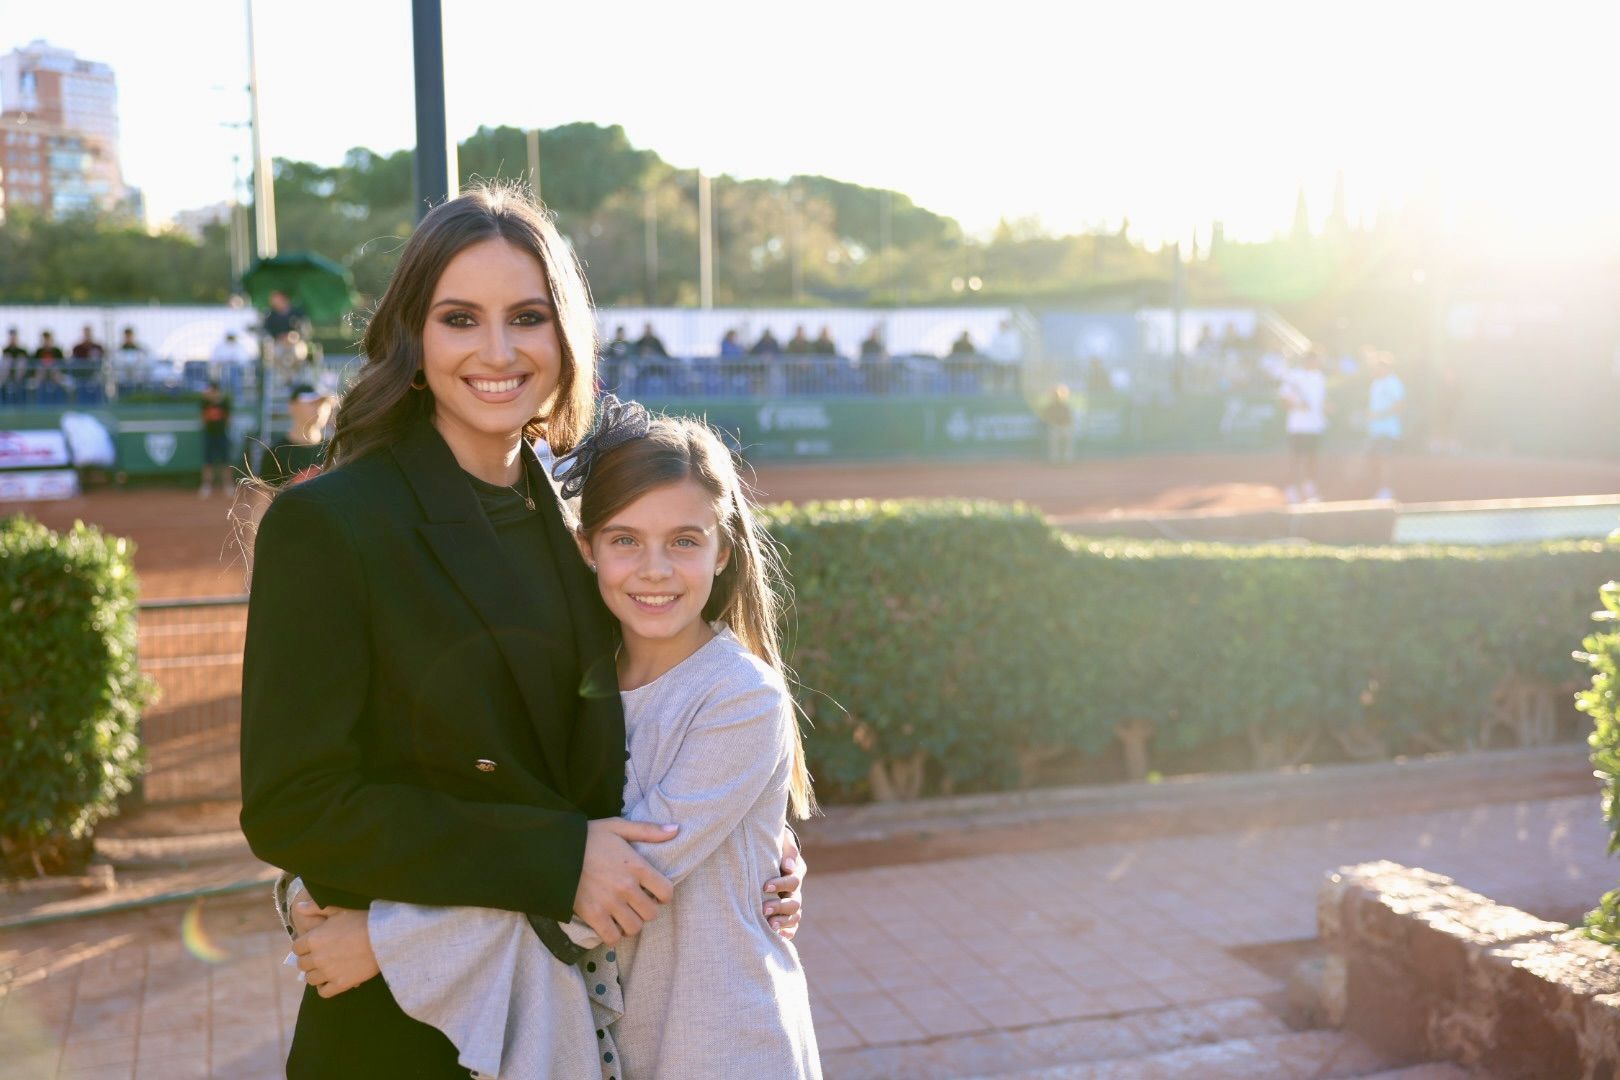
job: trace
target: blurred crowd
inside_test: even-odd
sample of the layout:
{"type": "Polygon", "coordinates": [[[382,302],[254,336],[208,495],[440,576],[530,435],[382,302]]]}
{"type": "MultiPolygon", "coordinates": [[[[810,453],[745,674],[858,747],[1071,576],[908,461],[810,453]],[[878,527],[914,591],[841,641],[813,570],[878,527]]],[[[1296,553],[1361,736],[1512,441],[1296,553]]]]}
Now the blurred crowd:
{"type": "Polygon", "coordinates": [[[602,349],[602,387],[626,397],[693,396],[715,397],[823,393],[848,394],[968,394],[1017,392],[1024,351],[1023,341],[1010,321],[1003,321],[996,333],[982,345],[964,329],[941,355],[918,352],[891,353],[884,339],[882,324],[874,324],[853,355],[841,355],[830,326],[822,325],[813,338],[804,324],[797,325],[784,343],[768,326],[751,342],[736,328],[725,330],[714,357],[674,357],[649,322],[634,340],[620,324],[602,349]]]}

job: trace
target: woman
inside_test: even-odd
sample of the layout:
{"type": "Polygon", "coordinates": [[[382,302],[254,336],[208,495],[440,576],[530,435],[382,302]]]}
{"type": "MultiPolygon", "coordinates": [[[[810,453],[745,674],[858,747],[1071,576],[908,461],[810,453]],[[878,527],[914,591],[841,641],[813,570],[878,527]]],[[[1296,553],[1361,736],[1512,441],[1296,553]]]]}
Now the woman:
{"type": "MultiPolygon", "coordinates": [[[[614,684],[609,619],[563,525],[560,505],[530,446],[542,436],[559,452],[571,448],[591,422],[595,335],[584,279],[551,223],[513,191],[478,189],[433,209],[414,233],[365,333],[365,363],[339,411],[324,473],[278,495],[260,524],[244,663],[242,746],[243,830],[257,856],[301,876],[315,901],[359,909],[380,898],[424,904],[481,906],[525,913],[540,939],[561,959],[577,953],[557,924],[576,915],[607,943],[638,932],[670,898],[670,883],[629,845],[669,839],[666,829],[618,819],[624,776],[624,725],[614,684]]],[[[303,1000],[288,1063],[288,1076],[466,1077],[444,1035],[406,1016],[379,978],[346,993],[341,986],[310,987],[303,1000]]],[[[782,918],[797,917],[775,893],[797,889],[796,878],[764,883],[782,918]]]]}

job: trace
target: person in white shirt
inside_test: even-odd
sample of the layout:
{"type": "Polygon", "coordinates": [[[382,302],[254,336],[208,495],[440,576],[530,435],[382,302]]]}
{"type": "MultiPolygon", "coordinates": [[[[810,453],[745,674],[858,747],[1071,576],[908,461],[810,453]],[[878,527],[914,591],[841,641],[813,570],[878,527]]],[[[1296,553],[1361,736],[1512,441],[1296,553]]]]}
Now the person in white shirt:
{"type": "Polygon", "coordinates": [[[1313,350],[1302,357],[1282,378],[1279,390],[1286,412],[1285,428],[1289,446],[1289,477],[1285,495],[1289,503],[1299,502],[1302,494],[1306,502],[1320,502],[1317,474],[1320,443],[1327,426],[1326,378],[1320,356],[1313,350]]]}
{"type": "Polygon", "coordinates": [[[209,357],[210,364],[216,366],[240,364],[250,362],[253,358],[252,354],[242,345],[235,332],[228,332],[223,339],[213,347],[209,357]]]}
{"type": "Polygon", "coordinates": [[[1399,446],[1403,433],[1403,414],[1405,406],[1404,383],[1394,371],[1392,357],[1383,351],[1370,356],[1370,366],[1373,377],[1369,387],[1367,432],[1369,439],[1369,454],[1376,490],[1375,499],[1392,500],[1394,495],[1388,479],[1387,461],[1399,446]]]}

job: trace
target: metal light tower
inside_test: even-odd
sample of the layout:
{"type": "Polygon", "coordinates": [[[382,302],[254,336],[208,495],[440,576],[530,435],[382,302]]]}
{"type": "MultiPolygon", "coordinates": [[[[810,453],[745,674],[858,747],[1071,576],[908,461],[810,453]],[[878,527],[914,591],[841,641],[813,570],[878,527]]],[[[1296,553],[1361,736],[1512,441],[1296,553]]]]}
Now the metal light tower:
{"type": "Polygon", "coordinates": [[[416,124],[415,173],[418,221],[434,206],[457,194],[459,185],[456,164],[456,147],[448,136],[445,109],[443,40],[440,0],[412,0],[416,124]]]}
{"type": "Polygon", "coordinates": [[[273,184],[273,167],[262,138],[260,117],[255,45],[253,0],[245,0],[247,31],[253,162],[254,204],[257,254],[261,260],[274,257],[277,252],[276,219],[273,184]]]}
{"type": "Polygon", "coordinates": [[[705,310],[713,309],[713,210],[710,178],[700,170],[697,179],[699,229],[698,236],[700,307],[705,310]]]}

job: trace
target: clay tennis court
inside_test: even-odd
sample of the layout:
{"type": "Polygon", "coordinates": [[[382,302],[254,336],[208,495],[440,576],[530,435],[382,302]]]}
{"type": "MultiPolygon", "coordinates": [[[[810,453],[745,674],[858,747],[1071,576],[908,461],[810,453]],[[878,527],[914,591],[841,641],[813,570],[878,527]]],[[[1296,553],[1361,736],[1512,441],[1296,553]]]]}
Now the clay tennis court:
{"type": "MultiPolygon", "coordinates": [[[[1284,464],[1280,456],[1263,454],[1219,455],[1209,454],[1088,460],[1060,467],[1031,462],[789,465],[760,465],[754,482],[766,500],[799,502],[853,498],[961,497],[1027,502],[1055,517],[1102,517],[1117,512],[1147,514],[1195,510],[1254,510],[1283,506],[1284,464]]],[[[143,598],[212,597],[245,592],[245,568],[228,516],[231,501],[217,494],[204,502],[190,488],[100,488],[68,501],[0,506],[0,513],[25,512],[60,530],[79,518],[134,541],[143,598]]],[[[1620,461],[1415,456],[1395,459],[1391,471],[1402,501],[1423,502],[1610,494],[1620,492],[1620,461]]],[[[1322,490],[1328,500],[1365,498],[1371,493],[1358,458],[1329,456],[1323,459],[1322,490]]]]}

